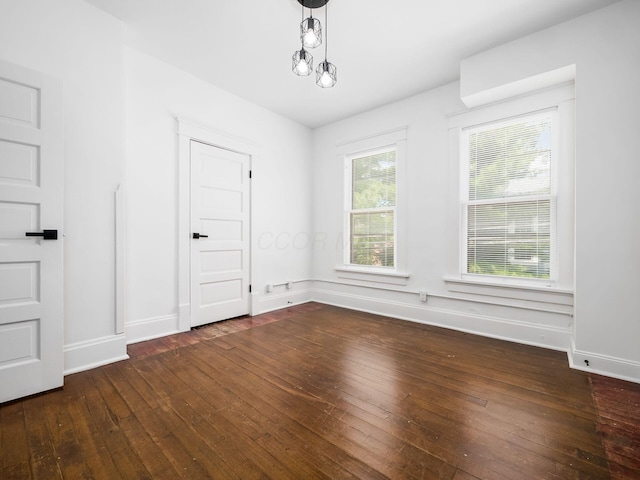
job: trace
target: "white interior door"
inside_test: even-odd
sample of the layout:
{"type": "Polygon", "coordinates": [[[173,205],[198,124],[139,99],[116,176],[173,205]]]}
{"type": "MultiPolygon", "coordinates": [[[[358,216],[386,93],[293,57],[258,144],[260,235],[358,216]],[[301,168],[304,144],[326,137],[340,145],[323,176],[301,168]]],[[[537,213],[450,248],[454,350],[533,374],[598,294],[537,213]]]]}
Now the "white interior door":
{"type": "Polygon", "coordinates": [[[62,91],[60,83],[39,73],[0,61],[0,403],[62,386],[63,382],[63,247],[61,235],[63,215],[63,136],[62,91]],[[46,232],[47,236],[37,236],[46,232]]]}
{"type": "Polygon", "coordinates": [[[250,311],[250,261],[250,156],[205,144],[191,140],[191,147],[191,300],[191,327],[248,314],[250,311]]]}

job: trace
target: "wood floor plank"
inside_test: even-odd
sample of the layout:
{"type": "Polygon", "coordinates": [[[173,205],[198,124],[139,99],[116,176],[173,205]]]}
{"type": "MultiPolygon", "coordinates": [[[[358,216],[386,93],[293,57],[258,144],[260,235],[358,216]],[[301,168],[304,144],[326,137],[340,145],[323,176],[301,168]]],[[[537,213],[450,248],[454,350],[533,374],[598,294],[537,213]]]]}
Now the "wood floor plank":
{"type": "Polygon", "coordinates": [[[25,411],[25,424],[27,428],[27,437],[29,448],[29,452],[32,478],[37,479],[63,479],[58,467],[58,462],[48,428],[44,408],[49,402],[55,402],[59,392],[52,392],[44,396],[38,396],[27,399],[24,403],[25,411]]]}
{"type": "Polygon", "coordinates": [[[107,454],[108,450],[103,440],[103,432],[95,422],[87,406],[86,399],[82,393],[83,384],[89,381],[90,376],[88,372],[68,376],[65,380],[65,394],[66,400],[65,405],[69,413],[77,439],[83,452],[84,458],[92,473],[93,478],[108,480],[112,478],[118,478],[120,474],[111,456],[107,454]]]}
{"type": "Polygon", "coordinates": [[[80,445],[73,422],[67,407],[69,396],[66,391],[59,391],[51,395],[48,402],[43,405],[43,409],[45,424],[48,429],[53,452],[58,464],[58,469],[62,478],[92,478],[92,474],[85,459],[84,450],[80,445]]]}
{"type": "MultiPolygon", "coordinates": [[[[314,468],[314,472],[325,472],[328,478],[352,478],[347,472],[335,468],[332,461],[323,455],[316,455],[308,451],[308,447],[302,448],[306,444],[316,445],[316,441],[297,437],[278,420],[279,411],[266,411],[265,405],[261,404],[261,411],[256,410],[249,404],[234,395],[208,375],[212,373],[205,365],[199,364],[204,370],[199,370],[199,374],[187,369],[182,370],[176,375],[186,375],[185,380],[191,382],[201,380],[199,387],[206,392],[208,397],[216,397],[212,405],[226,405],[227,407],[217,412],[215,423],[221,423],[226,430],[237,429],[244,432],[259,445],[261,445],[263,450],[253,450],[248,454],[268,475],[277,478],[299,478],[299,472],[283,471],[287,469],[277,460],[285,455],[277,450],[283,446],[288,450],[288,455],[295,464],[311,462],[314,468]],[[221,394],[227,398],[223,399],[210,389],[212,384],[217,386],[216,390],[227,390],[221,394]]],[[[292,464],[288,460],[285,464],[292,464]]]]}
{"type": "Polygon", "coordinates": [[[245,317],[200,327],[189,332],[128,346],[131,359],[66,377],[63,390],[0,405],[0,478],[30,479],[89,478],[98,479],[263,479],[433,479],[466,480],[538,478],[553,479],[639,479],[640,386],[570,370],[565,354],[311,302],[256,317],[245,317]]]}
{"type": "MultiPolygon", "coordinates": [[[[124,402],[135,410],[135,416],[140,425],[140,430],[144,431],[162,451],[173,467],[169,470],[175,477],[184,478],[215,478],[213,474],[218,474],[223,478],[229,478],[229,472],[219,469],[216,464],[211,472],[200,462],[205,455],[191,450],[192,440],[184,424],[173,415],[165,397],[161,395],[140,375],[137,368],[119,368],[107,372],[109,380],[116,382],[121,390],[124,402]]],[[[164,463],[161,458],[157,460],[164,463]]]]}
{"type": "MultiPolygon", "coordinates": [[[[490,381],[519,387],[552,396],[549,403],[554,405],[566,400],[566,390],[576,386],[580,389],[576,393],[585,391],[585,386],[588,382],[586,374],[577,371],[568,376],[564,368],[564,378],[555,385],[542,381],[542,379],[552,377],[552,373],[542,370],[538,373],[536,383],[528,379],[525,367],[513,368],[518,356],[511,352],[508,362],[495,362],[481,361],[488,342],[505,344],[497,340],[482,338],[482,348],[473,348],[469,345],[452,347],[451,339],[449,339],[448,346],[442,349],[437,349],[438,335],[430,335],[422,339],[419,332],[414,332],[416,325],[409,323],[368,314],[367,321],[367,329],[379,329],[385,331],[378,323],[384,321],[384,327],[395,329],[402,324],[402,331],[408,330],[413,340],[413,346],[408,349],[397,351],[393,339],[385,339],[382,344],[371,340],[371,335],[360,336],[357,343],[351,341],[350,348],[368,358],[380,351],[396,351],[407,354],[407,360],[411,365],[413,358],[418,357],[415,353],[416,346],[428,345],[428,349],[419,356],[420,365],[437,369],[436,376],[441,376],[440,370],[449,370],[452,376],[467,375],[480,379],[485,383],[490,381]],[[517,370],[517,375],[512,373],[517,370]]],[[[349,342],[349,335],[329,318],[316,328],[318,332],[324,331],[332,335],[320,336],[325,339],[342,338],[349,342]]],[[[566,404],[578,414],[585,411],[593,413],[590,396],[586,390],[578,409],[573,403],[566,404]]],[[[299,322],[299,331],[282,341],[294,341],[291,337],[308,338],[314,334],[299,322]]],[[[560,352],[548,352],[553,356],[557,356],[560,352]]],[[[518,352],[525,346],[516,345],[518,352]]],[[[319,344],[322,349],[326,349],[327,344],[319,344]]],[[[527,347],[533,350],[541,350],[534,347],[527,347]]],[[[575,403],[575,394],[572,399],[575,403]]]]}
{"type": "Polygon", "coordinates": [[[154,412],[148,404],[140,399],[135,388],[122,377],[118,376],[122,370],[130,368],[125,362],[121,362],[115,367],[111,368],[106,372],[109,379],[118,389],[121,396],[134,414],[120,419],[120,427],[126,432],[128,443],[139,458],[144,458],[145,466],[154,479],[173,479],[184,476],[183,471],[178,472],[174,466],[169,460],[168,456],[172,449],[165,443],[151,436],[144,422],[146,418],[156,426],[154,412]],[[113,382],[114,376],[118,380],[113,382]]]}
{"type": "MultiPolygon", "coordinates": [[[[361,372],[373,371],[372,376],[365,378],[361,373],[351,382],[357,389],[368,383],[370,390],[379,397],[389,393],[384,391],[384,385],[378,381],[385,380],[387,385],[391,385],[394,391],[399,387],[402,392],[400,398],[407,396],[411,391],[430,395],[430,403],[434,403],[439,400],[439,404],[444,408],[457,403],[452,401],[468,400],[484,407],[487,401],[480,398],[470,396],[462,392],[469,389],[468,385],[463,385],[459,390],[460,394],[450,388],[452,384],[443,382],[433,385],[421,378],[407,377],[402,371],[384,371],[376,368],[375,364],[370,359],[358,368],[351,369],[361,372]]],[[[536,405],[528,405],[521,400],[513,403],[517,408],[518,416],[529,416],[532,420],[529,422],[546,431],[546,427],[557,426],[547,419],[555,413],[548,409],[544,411],[542,421],[533,414],[529,415],[529,409],[536,409],[536,405]]],[[[571,424],[567,430],[567,435],[572,435],[579,431],[579,425],[588,430],[592,438],[593,419],[591,423],[570,416],[571,424]]],[[[504,404],[504,396],[494,398],[490,407],[498,407],[499,411],[495,415],[497,421],[508,413],[509,406],[504,404]]],[[[317,354],[314,358],[319,360],[317,368],[313,366],[314,383],[320,382],[321,368],[332,360],[317,354]]],[[[265,353],[269,350],[269,344],[258,343],[260,352],[265,353]]],[[[343,383],[349,384],[349,379],[343,379],[343,383]]],[[[532,432],[524,432],[529,438],[532,432]]],[[[436,381],[442,376],[434,376],[436,381]]],[[[509,428],[509,433],[513,434],[513,429],[509,428]]],[[[272,352],[272,356],[279,355],[272,352]]],[[[262,362],[269,361],[263,358],[262,362]]],[[[344,357],[340,361],[345,362],[344,357]]]]}
{"type": "Polygon", "coordinates": [[[602,435],[604,444],[611,466],[612,478],[622,480],[640,478],[640,384],[609,378],[598,375],[591,375],[594,398],[598,412],[598,432],[602,435]]]}
{"type": "Polygon", "coordinates": [[[2,460],[0,474],[0,478],[8,480],[29,478],[31,474],[29,450],[23,405],[23,401],[17,401],[0,408],[0,448],[2,460]]]}
{"type": "MultiPolygon", "coordinates": [[[[318,430],[313,428],[319,417],[323,419],[327,415],[322,408],[326,405],[307,404],[309,397],[291,386],[279,387],[261,381],[260,377],[245,370],[228,356],[233,350],[225,356],[218,355],[214,352],[201,352],[202,356],[208,355],[211,363],[222,375],[227,373],[238,380],[230,386],[236,395],[256,404],[266,404],[270,410],[278,411],[284,420],[295,428],[304,427],[314,432],[335,445],[338,437],[326,438],[318,430]],[[260,390],[256,390],[259,384],[260,390]]],[[[358,455],[350,454],[356,458],[362,458],[358,455]]],[[[376,459],[377,464],[385,460],[376,459]]]]}
{"type": "MultiPolygon", "coordinates": [[[[427,424],[429,431],[435,431],[440,432],[440,435],[431,435],[436,437],[438,445],[431,444],[425,449],[432,452],[437,448],[443,448],[444,442],[447,438],[443,432],[448,431],[455,431],[455,427],[461,423],[460,419],[454,418],[455,421],[449,421],[448,415],[442,413],[442,411],[434,412],[428,419],[420,418],[418,422],[416,415],[425,409],[415,409],[414,414],[409,416],[410,420],[403,419],[402,422],[412,424],[422,423],[423,425],[427,424]],[[439,420],[436,427],[433,420],[439,420]]],[[[515,459],[522,458],[527,456],[527,451],[512,445],[504,439],[510,438],[510,433],[508,437],[506,434],[502,440],[505,444],[501,446],[500,451],[504,451],[507,459],[515,459]],[[508,452],[515,449],[518,455],[508,452]]],[[[258,346],[262,348],[243,350],[243,357],[250,358],[251,354],[258,355],[268,346],[259,343],[258,346]]],[[[401,402],[402,398],[391,399],[387,398],[387,406],[384,411],[387,412],[387,417],[396,409],[391,404],[395,402],[401,402]]],[[[487,442],[487,438],[491,440],[495,444],[499,444],[501,439],[493,436],[483,437],[477,444],[482,445],[487,442]]],[[[383,385],[380,383],[374,385],[370,393],[380,399],[380,391],[383,385]]],[[[303,378],[298,378],[292,381],[304,386],[306,392],[308,392],[311,385],[303,378]]],[[[261,364],[269,364],[269,359],[263,356],[255,361],[254,367],[259,369],[261,364]]],[[[449,434],[450,446],[451,451],[455,449],[454,445],[458,445],[462,438],[452,438],[449,434]]],[[[507,475],[512,475],[518,471],[518,465],[514,465],[507,475]]],[[[467,424],[467,437],[469,431],[473,431],[476,429],[467,424]]],[[[492,425],[488,430],[495,435],[495,429],[492,425]]],[[[317,385],[318,381],[317,375],[314,376],[313,382],[317,385]]],[[[467,459],[463,461],[459,459],[457,464],[466,463],[467,459]]],[[[580,459],[576,457],[572,460],[579,463],[580,459]]],[[[431,401],[436,393],[431,391],[431,401]]],[[[520,442],[528,446],[528,440],[525,442],[520,442]]],[[[420,438],[428,438],[428,435],[424,435],[420,438]]],[[[428,411],[430,405],[425,405],[428,411]]],[[[540,447],[540,445],[531,445],[534,447],[540,447]]],[[[545,460],[543,456],[539,461],[545,460]]],[[[269,375],[266,371],[262,374],[269,375]]],[[[601,473],[596,469],[596,474],[601,473]]],[[[403,440],[407,440],[406,434],[403,440]]],[[[441,449],[439,455],[443,455],[441,449]]],[[[327,362],[322,362],[325,366],[327,362]]],[[[448,462],[453,462],[449,458],[448,462]]],[[[283,375],[279,372],[277,375],[283,375]]],[[[548,468],[552,468],[549,464],[548,468]]],[[[406,398],[413,398],[409,396],[406,398]]]]}
{"type": "MultiPolygon", "coordinates": [[[[281,437],[290,435],[296,438],[296,445],[303,445],[305,450],[299,453],[311,463],[320,462],[326,466],[328,461],[336,461],[336,458],[340,458],[340,464],[347,472],[351,472],[359,478],[378,478],[379,474],[360,461],[345,454],[331,443],[316,435],[308,429],[302,429],[300,424],[282,413],[282,406],[278,403],[274,404],[265,402],[263,396],[255,396],[255,389],[246,389],[241,385],[236,385],[232,379],[238,376],[233,374],[224,381],[224,387],[234,399],[242,399],[243,406],[234,405],[234,408],[241,408],[243,413],[250,417],[250,422],[257,429],[258,433],[254,433],[256,439],[265,444],[274,441],[286,444],[286,438],[281,437]],[[296,431],[296,436],[289,433],[296,431]]],[[[216,360],[209,357],[212,352],[207,347],[206,351],[197,352],[192,358],[192,362],[204,371],[213,372],[215,378],[224,378],[225,371],[208,368],[216,360]]],[[[338,477],[342,478],[346,475],[341,472],[338,477]]],[[[306,475],[317,476],[310,473],[306,475]]]]}
{"type": "Polygon", "coordinates": [[[105,454],[109,455],[121,478],[151,479],[152,477],[145,464],[131,447],[127,434],[121,419],[131,417],[131,412],[127,410],[117,390],[106,379],[105,370],[114,367],[108,366],[101,369],[95,369],[87,373],[87,381],[80,386],[81,396],[85,400],[90,414],[95,426],[95,432],[104,443],[105,454]]]}
{"type": "MultiPolygon", "coordinates": [[[[385,432],[369,424],[365,424],[356,417],[346,412],[339,412],[330,405],[308,394],[292,384],[271,378],[271,382],[261,382],[261,396],[267,401],[273,402],[272,405],[302,425],[335,443],[359,459],[364,455],[368,458],[367,462],[387,476],[406,475],[406,465],[400,463],[394,454],[395,450],[400,449],[413,450],[413,445],[402,444],[385,432]],[[362,448],[355,438],[366,440],[367,448],[362,448]]],[[[451,471],[451,476],[441,478],[451,478],[455,469],[428,453],[415,451],[416,456],[420,457],[422,468],[429,469],[432,473],[451,471]]],[[[216,362],[235,372],[239,378],[246,361],[240,356],[236,356],[233,349],[226,357],[216,357],[216,362]]],[[[259,378],[252,373],[251,368],[243,370],[250,374],[243,387],[246,395],[259,378]]]]}
{"type": "Polygon", "coordinates": [[[170,366],[160,359],[155,359],[150,363],[154,368],[154,372],[161,374],[153,379],[158,392],[169,392],[175,390],[177,384],[182,386],[177,389],[182,394],[172,394],[167,398],[168,404],[178,417],[188,424],[193,433],[199,437],[228,467],[233,474],[243,479],[260,478],[265,471],[277,475],[281,478],[296,478],[292,475],[285,475],[286,469],[275,462],[273,457],[256,444],[254,440],[246,435],[236,435],[221,412],[228,410],[228,406],[209,402],[198,394],[199,384],[194,375],[185,382],[174,374],[174,370],[186,370],[189,366],[184,359],[170,366]]]}

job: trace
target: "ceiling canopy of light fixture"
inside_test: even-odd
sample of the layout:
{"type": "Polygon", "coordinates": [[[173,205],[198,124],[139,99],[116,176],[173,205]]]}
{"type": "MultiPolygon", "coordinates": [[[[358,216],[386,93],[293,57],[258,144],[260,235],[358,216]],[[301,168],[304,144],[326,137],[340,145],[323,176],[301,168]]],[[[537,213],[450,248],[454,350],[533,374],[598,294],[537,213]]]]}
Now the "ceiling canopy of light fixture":
{"type": "Polygon", "coordinates": [[[298,0],[299,3],[305,7],[308,8],[312,9],[319,8],[327,4],[329,0],[298,0]]]}

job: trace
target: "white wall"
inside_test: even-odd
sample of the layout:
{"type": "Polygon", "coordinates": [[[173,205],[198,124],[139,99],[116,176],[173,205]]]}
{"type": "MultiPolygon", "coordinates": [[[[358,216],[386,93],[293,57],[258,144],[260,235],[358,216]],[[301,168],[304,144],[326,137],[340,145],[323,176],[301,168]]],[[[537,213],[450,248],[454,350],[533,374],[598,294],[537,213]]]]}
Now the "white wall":
{"type": "Polygon", "coordinates": [[[122,177],[121,80],[120,22],[80,0],[25,0],[17,1],[1,0],[0,5],[0,58],[57,77],[63,81],[64,94],[65,172],[64,228],[65,256],[65,368],[67,372],[91,365],[107,362],[126,355],[124,337],[115,335],[114,283],[114,192],[122,177]]]}
{"type": "Polygon", "coordinates": [[[443,254],[447,249],[447,241],[441,233],[447,228],[447,211],[443,208],[443,201],[448,198],[448,124],[446,115],[464,108],[458,97],[458,84],[453,84],[314,130],[314,204],[313,217],[318,238],[325,241],[318,242],[314,251],[314,276],[321,279],[337,279],[334,268],[342,262],[343,224],[343,193],[344,175],[343,160],[336,155],[336,145],[407,126],[408,159],[407,172],[408,231],[399,233],[406,236],[408,243],[408,262],[411,275],[409,286],[416,288],[426,286],[433,287],[441,282],[442,275],[447,269],[443,254]]]}
{"type": "MultiPolygon", "coordinates": [[[[640,162],[633,155],[640,108],[640,28],[640,2],[625,1],[462,61],[461,86],[452,84],[319,129],[314,132],[314,218],[316,231],[329,239],[327,244],[314,250],[314,277],[325,281],[316,282],[315,298],[323,301],[507,339],[569,351],[574,367],[585,367],[583,360],[589,360],[589,370],[640,381],[640,330],[636,299],[640,284],[636,270],[639,264],[640,218],[636,213],[640,192],[636,184],[640,174],[640,162]],[[443,277],[457,273],[458,217],[457,165],[449,160],[447,140],[447,115],[464,109],[459,97],[498,100],[500,92],[520,93],[513,86],[534,76],[576,64],[576,174],[575,325],[570,316],[434,297],[420,304],[416,290],[449,296],[443,277]],[[337,144],[408,125],[408,232],[402,232],[408,238],[409,280],[405,288],[412,293],[399,293],[358,286],[343,286],[334,269],[341,260],[342,193],[327,195],[343,182],[343,169],[335,154],[337,144]]],[[[549,78],[563,79],[572,68],[554,72],[549,78]]],[[[491,298],[466,295],[484,302],[491,298]]]]}
{"type": "MultiPolygon", "coordinates": [[[[460,99],[459,86],[457,82],[319,129],[314,131],[314,217],[316,234],[327,241],[317,243],[314,252],[314,298],[324,302],[462,330],[476,333],[559,349],[569,349],[571,317],[565,314],[548,313],[522,308],[523,302],[511,299],[484,298],[450,291],[443,278],[459,275],[459,229],[458,160],[449,156],[449,115],[466,110],[460,99]],[[343,256],[343,160],[336,155],[336,145],[395,129],[407,126],[406,204],[404,208],[406,230],[398,233],[405,238],[409,279],[403,286],[363,281],[353,282],[341,277],[335,268],[341,264],[343,256]],[[427,291],[429,296],[426,303],[420,301],[418,291],[427,291]],[[509,304],[502,306],[470,300],[476,298],[488,302],[509,304]],[[405,292],[385,290],[381,287],[405,292]]],[[[536,309],[561,310],[542,302],[525,302],[536,309]]]]}
{"type": "Polygon", "coordinates": [[[575,328],[571,359],[575,367],[640,381],[640,326],[637,297],[640,285],[637,269],[640,264],[640,216],[637,212],[640,201],[640,190],[637,185],[640,172],[635,140],[639,128],[640,96],[638,92],[640,80],[640,2],[627,0],[465,60],[462,65],[463,96],[469,96],[501,87],[555,69],[574,64],[576,71],[576,179],[575,328]]]}
{"type": "MultiPolygon", "coordinates": [[[[177,331],[179,323],[178,294],[178,142],[176,116],[256,145],[261,154],[253,165],[252,196],[252,270],[254,314],[284,306],[295,297],[276,290],[264,303],[261,298],[267,284],[309,278],[311,267],[310,249],[306,240],[311,230],[310,130],[228,93],[180,70],[129,47],[124,47],[126,142],[127,235],[126,282],[126,321],[128,342],[177,331]]],[[[297,284],[294,290],[298,295],[305,285],[297,284]]]]}

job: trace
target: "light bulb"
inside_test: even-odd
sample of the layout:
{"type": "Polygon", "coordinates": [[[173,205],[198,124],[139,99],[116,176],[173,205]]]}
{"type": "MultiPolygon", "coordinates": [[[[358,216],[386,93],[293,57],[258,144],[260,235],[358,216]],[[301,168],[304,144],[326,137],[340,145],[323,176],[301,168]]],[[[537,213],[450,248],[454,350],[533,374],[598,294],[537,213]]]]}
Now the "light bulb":
{"type": "Polygon", "coordinates": [[[313,58],[308,52],[303,49],[295,52],[292,58],[292,69],[294,73],[300,76],[309,76],[313,69],[313,58]]]}
{"type": "Polygon", "coordinates": [[[298,75],[305,76],[310,74],[311,70],[308,64],[304,61],[300,61],[297,66],[295,71],[298,75]]]}
{"type": "Polygon", "coordinates": [[[316,70],[316,84],[323,88],[330,88],[334,86],[337,82],[337,70],[335,66],[326,60],[319,64],[316,70]]]}
{"type": "Polygon", "coordinates": [[[333,81],[331,77],[328,72],[325,71],[322,75],[320,81],[321,85],[326,88],[327,87],[331,86],[331,85],[333,81]]]}
{"type": "Polygon", "coordinates": [[[318,46],[322,43],[322,31],[320,21],[312,17],[309,17],[303,21],[300,25],[300,37],[304,47],[309,48],[314,48],[318,46]]]}
{"type": "Polygon", "coordinates": [[[307,31],[303,37],[303,41],[306,47],[307,46],[308,47],[317,43],[318,42],[318,38],[313,31],[307,31]]]}

